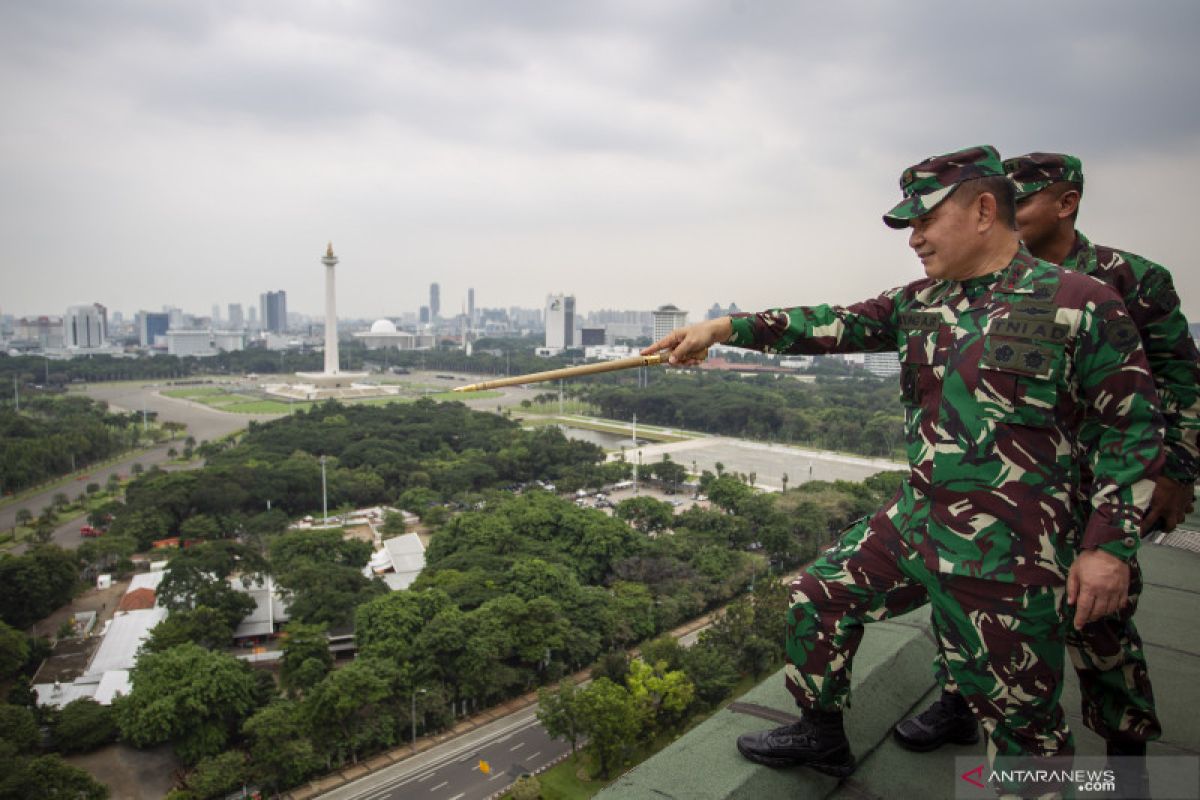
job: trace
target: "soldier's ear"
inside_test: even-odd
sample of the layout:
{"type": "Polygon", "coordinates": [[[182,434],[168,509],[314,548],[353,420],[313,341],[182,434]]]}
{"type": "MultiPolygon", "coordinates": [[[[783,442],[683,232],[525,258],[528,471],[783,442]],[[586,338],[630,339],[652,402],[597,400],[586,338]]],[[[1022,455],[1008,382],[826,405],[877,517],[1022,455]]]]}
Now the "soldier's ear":
{"type": "Polygon", "coordinates": [[[997,221],[997,215],[998,205],[995,196],[990,192],[984,191],[979,193],[973,205],[980,230],[983,230],[989,227],[997,221]]]}
{"type": "Polygon", "coordinates": [[[1060,219],[1064,219],[1074,217],[1078,212],[1081,199],[1081,193],[1078,189],[1070,188],[1065,191],[1058,197],[1057,204],[1057,215],[1060,219]]]}

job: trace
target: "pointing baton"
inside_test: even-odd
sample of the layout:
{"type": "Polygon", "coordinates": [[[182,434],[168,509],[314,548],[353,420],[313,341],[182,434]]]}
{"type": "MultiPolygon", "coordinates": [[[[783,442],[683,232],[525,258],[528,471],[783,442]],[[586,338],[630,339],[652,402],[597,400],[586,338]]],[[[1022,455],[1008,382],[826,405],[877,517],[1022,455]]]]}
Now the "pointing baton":
{"type": "MultiPolygon", "coordinates": [[[[453,388],[453,392],[466,392],[479,391],[507,386],[518,385],[627,369],[639,367],[652,366],[668,363],[669,354],[659,354],[645,356],[638,356],[610,361],[557,369],[482,382],[453,388]]],[[[707,354],[707,349],[696,356],[702,360],[707,354]]]]}

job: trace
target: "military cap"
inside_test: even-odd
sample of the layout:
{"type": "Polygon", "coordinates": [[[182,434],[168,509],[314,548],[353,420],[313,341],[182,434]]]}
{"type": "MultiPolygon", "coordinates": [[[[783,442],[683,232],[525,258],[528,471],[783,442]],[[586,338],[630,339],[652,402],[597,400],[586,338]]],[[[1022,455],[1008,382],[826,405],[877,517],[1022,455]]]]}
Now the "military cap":
{"type": "Polygon", "coordinates": [[[905,199],[883,216],[883,220],[889,227],[900,229],[907,227],[912,220],[930,212],[946,199],[964,181],[989,177],[1004,177],[1004,172],[998,152],[991,145],[982,145],[939,156],[934,156],[904,170],[900,179],[900,186],[905,199]]]}
{"type": "Polygon", "coordinates": [[[1018,200],[1028,197],[1057,182],[1067,182],[1075,184],[1082,190],[1084,180],[1081,162],[1079,158],[1068,154],[1035,152],[1005,160],[1003,165],[1005,173],[1015,183],[1018,200]]]}

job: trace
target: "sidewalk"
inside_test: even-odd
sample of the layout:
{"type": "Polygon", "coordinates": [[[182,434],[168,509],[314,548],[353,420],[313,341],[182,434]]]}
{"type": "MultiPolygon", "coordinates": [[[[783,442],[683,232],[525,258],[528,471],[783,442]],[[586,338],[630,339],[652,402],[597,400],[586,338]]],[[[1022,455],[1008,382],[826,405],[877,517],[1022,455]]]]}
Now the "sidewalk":
{"type": "MultiPolygon", "coordinates": [[[[984,757],[984,745],[949,747],[927,754],[910,753],[895,745],[889,732],[895,721],[926,706],[937,696],[930,666],[934,653],[927,608],[896,620],[869,626],[854,664],[853,707],[847,712],[847,729],[860,766],[852,777],[841,781],[803,768],[776,770],[758,766],[740,757],[733,742],[740,734],[781,724],[740,711],[723,710],[595,796],[603,800],[683,800],[768,800],[772,798],[828,798],[839,800],[872,800],[878,798],[917,797],[930,800],[955,797],[957,774],[955,756],[984,757]]],[[[1164,734],[1162,740],[1151,745],[1149,755],[1200,755],[1200,575],[1200,553],[1148,544],[1141,555],[1146,584],[1137,618],[1146,649],[1164,734]]],[[[1068,666],[1063,701],[1080,755],[1104,755],[1103,741],[1081,723],[1078,680],[1068,666]]],[[[742,697],[742,701],[790,714],[797,711],[779,672],[742,697]]]]}

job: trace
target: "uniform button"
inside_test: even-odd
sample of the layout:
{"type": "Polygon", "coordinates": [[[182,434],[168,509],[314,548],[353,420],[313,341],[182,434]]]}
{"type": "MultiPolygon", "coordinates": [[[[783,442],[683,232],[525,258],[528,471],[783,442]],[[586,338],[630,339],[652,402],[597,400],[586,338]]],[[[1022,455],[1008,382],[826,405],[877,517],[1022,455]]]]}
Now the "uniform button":
{"type": "Polygon", "coordinates": [[[1123,539],[1123,543],[1125,547],[1130,548],[1134,547],[1137,543],[1134,537],[1128,536],[1123,539]]]}

